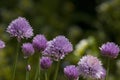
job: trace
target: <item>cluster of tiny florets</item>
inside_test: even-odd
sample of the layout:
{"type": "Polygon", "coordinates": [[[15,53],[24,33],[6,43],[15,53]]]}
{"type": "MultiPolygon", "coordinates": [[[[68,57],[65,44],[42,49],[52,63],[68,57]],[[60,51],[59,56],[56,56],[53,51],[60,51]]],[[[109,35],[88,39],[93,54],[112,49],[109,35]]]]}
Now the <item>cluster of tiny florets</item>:
{"type": "Polygon", "coordinates": [[[69,80],[74,80],[78,79],[79,75],[79,73],[78,68],[74,65],[68,65],[70,66],[66,66],[64,69],[64,73],[69,80]]]}
{"type": "Polygon", "coordinates": [[[21,40],[23,38],[31,38],[29,37],[33,36],[33,30],[29,23],[26,19],[22,17],[18,17],[17,19],[13,20],[10,24],[7,29],[7,31],[11,36],[12,37],[17,37],[18,40],[21,40]]]}
{"type": "Polygon", "coordinates": [[[118,55],[120,51],[120,49],[118,45],[112,42],[108,42],[104,44],[100,47],[100,50],[103,56],[106,56],[112,58],[116,58],[118,55]]]}
{"type": "Polygon", "coordinates": [[[34,52],[35,52],[32,44],[30,43],[24,43],[22,46],[22,50],[24,54],[24,58],[26,58],[34,54],[34,52]]]}
{"type": "Polygon", "coordinates": [[[100,79],[104,77],[103,76],[106,74],[103,67],[102,66],[101,60],[100,62],[97,58],[98,57],[90,56],[92,55],[88,55],[83,57],[82,56],[82,60],[81,58],[80,61],[78,63],[78,68],[81,76],[83,76],[85,78],[100,79]]]}
{"type": "Polygon", "coordinates": [[[66,37],[62,36],[57,36],[57,37],[47,43],[47,46],[43,52],[43,55],[52,57],[54,60],[58,61],[59,59],[63,59],[65,56],[66,55],[72,51],[73,49],[72,45],[66,37]]]}
{"type": "Polygon", "coordinates": [[[38,51],[44,51],[45,47],[46,49],[47,44],[47,40],[44,35],[40,34],[38,35],[36,35],[33,39],[32,43],[34,48],[38,51]]]}
{"type": "Polygon", "coordinates": [[[40,60],[40,67],[43,69],[47,69],[51,67],[53,61],[52,61],[50,57],[42,57],[40,60]]]}

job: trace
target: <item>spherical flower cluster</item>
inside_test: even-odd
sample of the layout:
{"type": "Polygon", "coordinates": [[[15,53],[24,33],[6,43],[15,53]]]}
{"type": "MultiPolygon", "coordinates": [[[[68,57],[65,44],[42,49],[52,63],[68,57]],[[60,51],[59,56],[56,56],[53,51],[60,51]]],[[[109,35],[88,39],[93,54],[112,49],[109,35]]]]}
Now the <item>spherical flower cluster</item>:
{"type": "Polygon", "coordinates": [[[116,58],[118,55],[120,51],[120,50],[119,46],[112,42],[108,42],[104,44],[100,47],[100,50],[102,54],[102,55],[112,58],[116,58]]]}
{"type": "Polygon", "coordinates": [[[1,49],[5,47],[5,43],[1,40],[0,41],[0,49],[1,49]]]}
{"type": "Polygon", "coordinates": [[[47,40],[44,35],[38,34],[40,35],[36,35],[33,39],[33,42],[32,43],[34,48],[39,51],[42,51],[46,48],[47,44],[47,40]]]}
{"type": "Polygon", "coordinates": [[[34,49],[31,43],[24,43],[22,46],[22,50],[24,54],[24,58],[26,58],[34,54],[34,49]]]}
{"type": "Polygon", "coordinates": [[[29,23],[26,19],[22,17],[18,17],[17,19],[13,20],[10,24],[7,29],[7,32],[10,33],[11,36],[13,37],[17,37],[18,41],[19,40],[22,38],[31,38],[29,37],[33,36],[33,30],[29,23]]]}
{"type": "Polygon", "coordinates": [[[53,60],[52,62],[51,58],[47,57],[42,57],[40,60],[40,67],[43,69],[47,69],[51,67],[53,60]]]}
{"type": "Polygon", "coordinates": [[[94,57],[90,55],[86,55],[88,56],[81,57],[83,58],[79,60],[81,61],[78,62],[78,68],[81,76],[83,76],[85,78],[100,79],[101,79],[105,78],[106,72],[102,66],[101,62],[96,58],[98,57],[94,57]]]}
{"type": "Polygon", "coordinates": [[[63,59],[65,56],[66,55],[73,50],[72,44],[70,43],[68,39],[63,36],[57,36],[57,37],[53,39],[53,40],[48,42],[47,45],[46,49],[43,51],[43,55],[46,55],[51,57],[55,60],[58,61],[59,59],[63,59]]]}
{"type": "Polygon", "coordinates": [[[71,66],[66,66],[64,69],[64,73],[68,79],[69,80],[77,80],[79,78],[79,74],[77,66],[76,68],[75,65],[69,65],[71,66]]]}

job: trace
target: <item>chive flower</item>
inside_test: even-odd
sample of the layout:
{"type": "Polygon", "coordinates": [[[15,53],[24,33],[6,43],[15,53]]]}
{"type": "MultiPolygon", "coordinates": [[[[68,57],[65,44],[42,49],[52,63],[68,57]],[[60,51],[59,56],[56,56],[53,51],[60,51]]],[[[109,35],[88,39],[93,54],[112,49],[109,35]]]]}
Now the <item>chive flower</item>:
{"type": "Polygon", "coordinates": [[[42,57],[40,60],[40,67],[43,69],[47,69],[51,67],[53,61],[52,61],[50,57],[42,57]]]}
{"type": "Polygon", "coordinates": [[[38,51],[42,51],[46,48],[47,44],[47,40],[44,35],[40,34],[36,35],[33,39],[33,42],[32,43],[34,48],[38,51]]]}
{"type": "Polygon", "coordinates": [[[32,44],[30,43],[24,43],[22,46],[22,51],[24,54],[24,58],[26,58],[34,54],[34,49],[32,44]]]}
{"type": "Polygon", "coordinates": [[[18,41],[19,41],[23,38],[31,38],[29,37],[33,36],[33,30],[29,23],[26,19],[22,17],[18,17],[18,18],[12,21],[9,25],[7,29],[7,31],[11,36],[12,37],[17,37],[18,41]]]}
{"type": "Polygon", "coordinates": [[[64,69],[64,73],[65,75],[68,79],[69,80],[77,80],[79,78],[79,74],[78,69],[75,65],[68,65],[70,66],[66,66],[64,69]]]}
{"type": "Polygon", "coordinates": [[[100,47],[101,54],[104,56],[106,56],[112,58],[116,58],[118,55],[120,51],[120,49],[118,45],[112,42],[108,42],[104,44],[100,47]]]}
{"type": "Polygon", "coordinates": [[[80,59],[79,63],[78,61],[78,67],[80,74],[80,76],[83,76],[85,78],[98,79],[96,80],[100,79],[100,80],[105,78],[106,74],[106,72],[104,68],[102,66],[101,60],[100,62],[98,59],[99,58],[89,55],[85,56],[81,58],[83,59],[80,59]]]}
{"type": "Polygon", "coordinates": [[[57,37],[47,43],[47,46],[43,52],[43,55],[51,57],[56,61],[60,60],[58,59],[63,59],[65,56],[66,55],[72,51],[73,49],[72,45],[69,41],[65,36],[57,36],[57,37]]]}

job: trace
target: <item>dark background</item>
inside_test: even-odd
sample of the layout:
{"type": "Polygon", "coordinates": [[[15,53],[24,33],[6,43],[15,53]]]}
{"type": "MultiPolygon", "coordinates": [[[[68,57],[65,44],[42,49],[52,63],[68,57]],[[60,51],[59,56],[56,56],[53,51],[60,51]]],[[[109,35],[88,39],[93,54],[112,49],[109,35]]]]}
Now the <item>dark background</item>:
{"type": "MultiPolygon", "coordinates": [[[[119,38],[120,32],[120,0],[1,0],[0,3],[0,39],[4,40],[6,44],[6,48],[0,51],[0,80],[11,80],[12,73],[14,60],[16,53],[15,54],[16,48],[16,44],[17,42],[15,38],[10,38],[9,34],[5,31],[11,21],[20,16],[25,17],[30,23],[30,24],[34,30],[34,36],[37,34],[44,34],[48,40],[50,40],[56,36],[59,35],[64,35],[70,40],[74,47],[74,51],[65,58],[61,63],[58,79],[56,80],[66,80],[66,79],[63,73],[63,68],[68,64],[73,64],[77,65],[77,63],[79,60],[81,56],[88,54],[94,55],[99,57],[99,59],[103,61],[103,65],[106,69],[106,61],[105,57],[101,56],[100,51],[99,53],[99,48],[103,43],[108,41],[112,41],[118,44],[120,44],[120,36],[119,38]],[[76,48],[76,45],[80,45],[80,46],[76,48]]],[[[26,61],[23,57],[21,50],[20,51],[19,60],[17,65],[17,69],[16,80],[25,80],[25,71],[26,61]]],[[[120,78],[120,71],[119,73],[120,68],[120,64],[119,55],[117,59],[111,61],[110,70],[110,80],[116,80],[120,78]]],[[[31,63],[32,67],[31,74],[31,80],[35,79],[34,78],[35,71],[36,65],[36,60],[37,54],[35,54],[35,55],[31,57],[31,63]]],[[[53,75],[55,70],[55,67],[56,63],[54,63],[52,67],[49,71],[50,74],[53,75]]],[[[23,40],[22,42],[31,42],[32,38],[27,40],[23,40]]],[[[50,75],[50,80],[52,80],[52,76],[51,77],[50,75]]],[[[40,77],[43,79],[41,80],[44,80],[44,77],[40,77]]]]}

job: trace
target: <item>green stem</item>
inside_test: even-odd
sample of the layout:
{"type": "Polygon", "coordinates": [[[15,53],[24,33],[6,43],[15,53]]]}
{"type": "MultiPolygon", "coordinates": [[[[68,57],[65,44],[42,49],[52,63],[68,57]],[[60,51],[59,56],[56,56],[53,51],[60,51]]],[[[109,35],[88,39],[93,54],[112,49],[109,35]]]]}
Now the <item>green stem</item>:
{"type": "Polygon", "coordinates": [[[40,63],[38,61],[38,80],[40,80],[40,63]]]}
{"type": "Polygon", "coordinates": [[[54,80],[57,80],[57,77],[59,69],[60,61],[58,61],[57,66],[54,77],[54,80]]]}
{"type": "Polygon", "coordinates": [[[28,57],[27,62],[26,66],[27,64],[26,71],[26,80],[29,80],[29,69],[27,69],[29,64],[29,58],[28,57]]]}
{"type": "Polygon", "coordinates": [[[109,67],[110,59],[108,57],[107,62],[107,69],[106,80],[109,80],[109,67]]]}
{"type": "MultiPolygon", "coordinates": [[[[37,80],[38,73],[38,69],[37,69],[36,68],[35,79],[33,80],[37,80]]],[[[37,67],[38,68],[38,65],[37,67]]]]}
{"type": "Polygon", "coordinates": [[[29,80],[29,71],[26,71],[26,80],[29,80]]]}
{"type": "Polygon", "coordinates": [[[19,50],[20,46],[20,42],[18,42],[17,45],[16,56],[14,66],[13,73],[12,80],[15,80],[16,69],[16,65],[18,60],[19,50]]]}
{"type": "Polygon", "coordinates": [[[35,76],[34,80],[38,80],[36,79],[40,80],[40,65],[39,61],[40,57],[39,55],[37,66],[35,76]]]}
{"type": "Polygon", "coordinates": [[[47,74],[47,70],[45,73],[45,80],[48,80],[47,74]]]}

